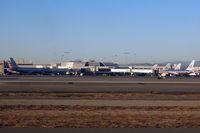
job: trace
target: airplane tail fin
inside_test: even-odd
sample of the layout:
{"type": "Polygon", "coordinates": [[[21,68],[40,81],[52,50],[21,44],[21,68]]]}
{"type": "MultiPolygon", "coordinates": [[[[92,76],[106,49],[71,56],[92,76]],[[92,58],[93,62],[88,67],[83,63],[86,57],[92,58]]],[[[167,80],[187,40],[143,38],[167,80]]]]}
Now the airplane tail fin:
{"type": "Polygon", "coordinates": [[[192,60],[192,61],[189,66],[188,66],[186,70],[188,71],[192,71],[194,67],[195,60],[192,60]]]}
{"type": "Polygon", "coordinates": [[[9,66],[10,69],[13,70],[17,68],[18,67],[16,63],[12,57],[11,56],[10,61],[7,62],[9,66]]]}
{"type": "Polygon", "coordinates": [[[180,63],[173,69],[176,70],[180,70],[181,68],[181,63],[180,63]]]}
{"type": "Polygon", "coordinates": [[[171,64],[169,62],[163,69],[163,70],[167,70],[171,68],[171,64]]]}
{"type": "Polygon", "coordinates": [[[154,69],[158,67],[158,64],[155,64],[153,67],[154,69]]]}

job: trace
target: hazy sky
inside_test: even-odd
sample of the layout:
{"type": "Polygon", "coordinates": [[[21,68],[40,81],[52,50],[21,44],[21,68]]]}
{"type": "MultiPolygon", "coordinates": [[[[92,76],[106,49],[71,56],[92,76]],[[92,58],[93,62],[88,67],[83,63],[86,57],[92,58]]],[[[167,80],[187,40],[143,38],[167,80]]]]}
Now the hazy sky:
{"type": "Polygon", "coordinates": [[[199,60],[200,56],[200,0],[0,0],[0,59],[7,59],[11,56],[15,58],[23,58],[34,61],[36,63],[42,63],[59,62],[63,55],[63,60],[86,59],[90,59],[110,61],[118,61],[119,63],[146,62],[161,62],[179,60],[189,60],[194,59],[199,60]]]}

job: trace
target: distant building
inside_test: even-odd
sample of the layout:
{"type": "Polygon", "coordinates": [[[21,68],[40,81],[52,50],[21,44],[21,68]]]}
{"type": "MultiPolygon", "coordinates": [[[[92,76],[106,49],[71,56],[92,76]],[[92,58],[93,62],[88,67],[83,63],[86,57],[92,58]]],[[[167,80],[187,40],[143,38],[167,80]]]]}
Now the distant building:
{"type": "Polygon", "coordinates": [[[100,66],[108,67],[111,68],[115,68],[119,67],[119,65],[115,63],[111,62],[100,62],[100,66]]]}
{"type": "Polygon", "coordinates": [[[193,70],[196,72],[200,70],[200,67],[196,66],[196,68],[195,66],[193,70]]]}
{"type": "Polygon", "coordinates": [[[56,63],[51,63],[49,67],[50,68],[57,68],[58,66],[58,64],[56,63]]]}
{"type": "Polygon", "coordinates": [[[17,64],[20,65],[33,65],[33,62],[31,61],[24,61],[24,59],[22,58],[18,58],[17,60],[17,64]]]}
{"type": "Polygon", "coordinates": [[[18,58],[17,60],[17,64],[24,64],[24,59],[22,58],[18,58]]]}
{"type": "Polygon", "coordinates": [[[4,75],[5,73],[5,62],[6,61],[2,60],[0,62],[0,75],[4,75]]]}
{"type": "Polygon", "coordinates": [[[63,68],[72,69],[79,69],[84,68],[86,63],[84,62],[78,61],[74,61],[72,62],[61,62],[61,65],[57,67],[59,68],[63,68]]]}

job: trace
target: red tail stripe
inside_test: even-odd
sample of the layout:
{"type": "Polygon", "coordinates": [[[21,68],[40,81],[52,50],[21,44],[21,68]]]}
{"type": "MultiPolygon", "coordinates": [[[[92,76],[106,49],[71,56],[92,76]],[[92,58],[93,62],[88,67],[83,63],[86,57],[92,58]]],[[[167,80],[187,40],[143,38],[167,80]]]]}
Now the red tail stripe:
{"type": "Polygon", "coordinates": [[[12,65],[11,65],[10,61],[6,62],[8,63],[10,69],[12,69],[12,65]]]}

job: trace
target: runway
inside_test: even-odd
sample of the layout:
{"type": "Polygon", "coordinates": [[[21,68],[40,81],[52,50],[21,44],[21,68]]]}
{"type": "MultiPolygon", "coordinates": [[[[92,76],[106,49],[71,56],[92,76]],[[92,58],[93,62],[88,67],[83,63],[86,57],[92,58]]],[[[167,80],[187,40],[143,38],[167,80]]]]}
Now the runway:
{"type": "Polygon", "coordinates": [[[144,78],[122,77],[67,77],[53,77],[47,76],[43,77],[31,76],[12,76],[10,77],[0,77],[0,92],[24,92],[39,93],[37,92],[43,93],[47,92],[62,93],[126,93],[130,92],[135,93],[147,93],[152,92],[180,94],[189,93],[200,93],[200,79],[194,78],[186,78],[180,79],[176,78],[172,78],[164,80],[159,80],[155,78],[144,78]]]}
{"type": "MultiPolygon", "coordinates": [[[[164,80],[159,80],[155,78],[147,78],[119,77],[70,77],[69,76],[63,77],[56,77],[46,76],[42,77],[32,76],[10,76],[6,77],[0,77],[0,100],[14,100],[10,103],[14,103],[18,104],[16,100],[21,100],[26,102],[26,100],[41,100],[70,100],[80,100],[78,103],[85,103],[81,100],[90,100],[89,101],[93,99],[97,101],[100,100],[119,100],[117,105],[121,105],[119,101],[134,100],[132,104],[139,101],[137,100],[144,100],[149,101],[154,100],[161,101],[160,103],[167,100],[174,100],[176,104],[176,102],[182,100],[182,101],[186,100],[198,102],[200,93],[200,79],[196,78],[172,78],[164,80]],[[187,96],[180,96],[182,95],[189,95],[187,96]]],[[[65,103],[64,101],[60,101],[61,103],[65,103]]],[[[3,104],[2,101],[0,101],[0,104],[3,104]]],[[[69,101],[65,102],[69,104],[69,101]]]]}

